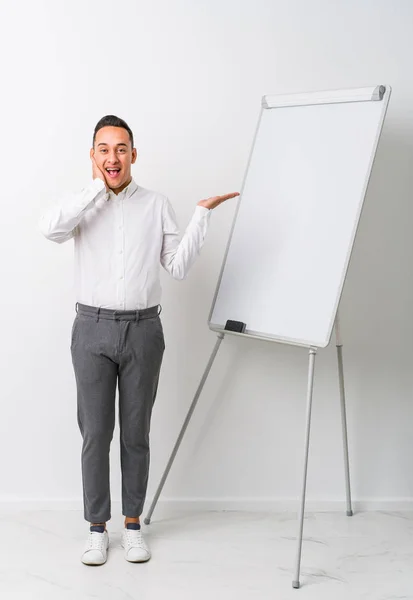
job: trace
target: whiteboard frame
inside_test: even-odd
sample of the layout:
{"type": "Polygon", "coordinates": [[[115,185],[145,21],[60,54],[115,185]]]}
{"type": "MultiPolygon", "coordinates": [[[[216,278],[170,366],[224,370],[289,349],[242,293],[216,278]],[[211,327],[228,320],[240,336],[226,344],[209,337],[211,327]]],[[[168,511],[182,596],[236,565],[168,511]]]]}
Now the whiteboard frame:
{"type": "Polygon", "coordinates": [[[364,205],[365,200],[378,145],[380,139],[392,89],[390,85],[378,85],[366,88],[353,88],[341,90],[333,90],[286,95],[268,96],[262,96],[261,108],[241,188],[240,194],[232,224],[231,230],[214,295],[208,319],[208,327],[215,332],[308,348],[324,348],[330,343],[336,317],[344,286],[364,205]],[[286,107],[349,102],[364,102],[366,101],[379,101],[383,103],[381,116],[367,171],[358,212],[348,252],[342,273],[336,301],[326,340],[316,344],[311,343],[307,340],[295,340],[279,336],[265,335],[261,333],[246,329],[245,333],[238,333],[227,330],[222,326],[211,322],[233,236],[247,178],[264,110],[278,110],[286,107]]]}

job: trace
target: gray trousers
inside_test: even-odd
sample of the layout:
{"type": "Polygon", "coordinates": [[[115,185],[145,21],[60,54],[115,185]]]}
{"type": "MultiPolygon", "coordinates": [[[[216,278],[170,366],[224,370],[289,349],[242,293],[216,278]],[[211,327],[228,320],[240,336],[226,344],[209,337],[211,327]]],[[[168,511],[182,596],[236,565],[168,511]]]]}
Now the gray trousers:
{"type": "Polygon", "coordinates": [[[142,514],[146,493],[150,459],[149,436],[152,409],[156,395],[161,364],[165,347],[158,307],[137,311],[117,311],[78,304],[71,337],[71,351],[77,386],[77,412],[78,422],[83,441],[81,460],[83,485],[84,517],[89,522],[107,522],[111,517],[109,470],[109,454],[115,421],[115,398],[117,384],[119,392],[119,414],[122,484],[122,512],[124,516],[136,517],[142,514]]]}

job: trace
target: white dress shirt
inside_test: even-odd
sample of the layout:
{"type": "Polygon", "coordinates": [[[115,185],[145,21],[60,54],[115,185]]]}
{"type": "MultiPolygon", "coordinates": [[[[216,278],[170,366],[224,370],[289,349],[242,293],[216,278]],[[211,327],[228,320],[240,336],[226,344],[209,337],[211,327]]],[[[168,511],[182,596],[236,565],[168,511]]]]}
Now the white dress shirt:
{"type": "Polygon", "coordinates": [[[211,210],[198,206],[181,240],[174,211],[167,197],[137,185],[134,180],[118,195],[106,192],[104,182],[100,179],[94,179],[92,183],[77,194],[71,194],[41,217],[40,230],[50,240],[61,243],[73,238],[75,243],[75,281],[76,301],[93,306],[118,310],[137,310],[159,305],[161,300],[160,263],[176,280],[185,278],[201,249],[207,231],[211,210]]]}

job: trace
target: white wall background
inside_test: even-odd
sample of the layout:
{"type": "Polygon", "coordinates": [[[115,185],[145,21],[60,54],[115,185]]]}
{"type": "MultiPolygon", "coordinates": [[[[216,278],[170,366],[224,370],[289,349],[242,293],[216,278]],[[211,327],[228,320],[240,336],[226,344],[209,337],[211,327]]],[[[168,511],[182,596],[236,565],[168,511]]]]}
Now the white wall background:
{"type": "MultiPolygon", "coordinates": [[[[126,119],[134,130],[140,157],[133,173],[139,184],[168,194],[174,205],[183,230],[198,199],[240,188],[263,95],[389,83],[393,92],[342,303],[350,449],[354,498],[369,507],[413,505],[413,279],[412,268],[413,246],[413,84],[411,75],[413,4],[407,0],[294,0],[241,0],[73,1],[2,2],[0,10],[1,112],[1,341],[0,501],[81,502],[80,456],[81,440],[77,427],[75,390],[68,341],[74,312],[71,242],[60,247],[44,240],[36,228],[39,215],[63,189],[80,189],[91,176],[88,154],[94,125],[103,114],[114,113],[126,119]]],[[[224,342],[165,489],[164,498],[197,501],[212,507],[294,506],[301,475],[307,360],[306,350],[228,337],[224,342]]],[[[163,318],[167,347],[152,429],[152,462],[149,498],[154,492],[216,338],[206,323],[236,204],[228,204],[215,211],[206,245],[187,282],[164,279],[163,318]]],[[[334,345],[318,355],[308,493],[315,508],[344,498],[340,419],[334,345]]],[[[120,499],[117,429],[112,447],[113,499],[120,499]]]]}

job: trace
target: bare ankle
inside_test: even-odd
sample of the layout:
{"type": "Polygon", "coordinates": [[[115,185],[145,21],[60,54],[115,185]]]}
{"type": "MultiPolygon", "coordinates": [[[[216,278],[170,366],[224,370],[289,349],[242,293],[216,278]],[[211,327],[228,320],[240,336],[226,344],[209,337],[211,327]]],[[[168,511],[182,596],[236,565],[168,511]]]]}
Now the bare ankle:
{"type": "Polygon", "coordinates": [[[129,523],[135,523],[140,524],[140,518],[138,517],[125,517],[125,526],[129,523]]]}

